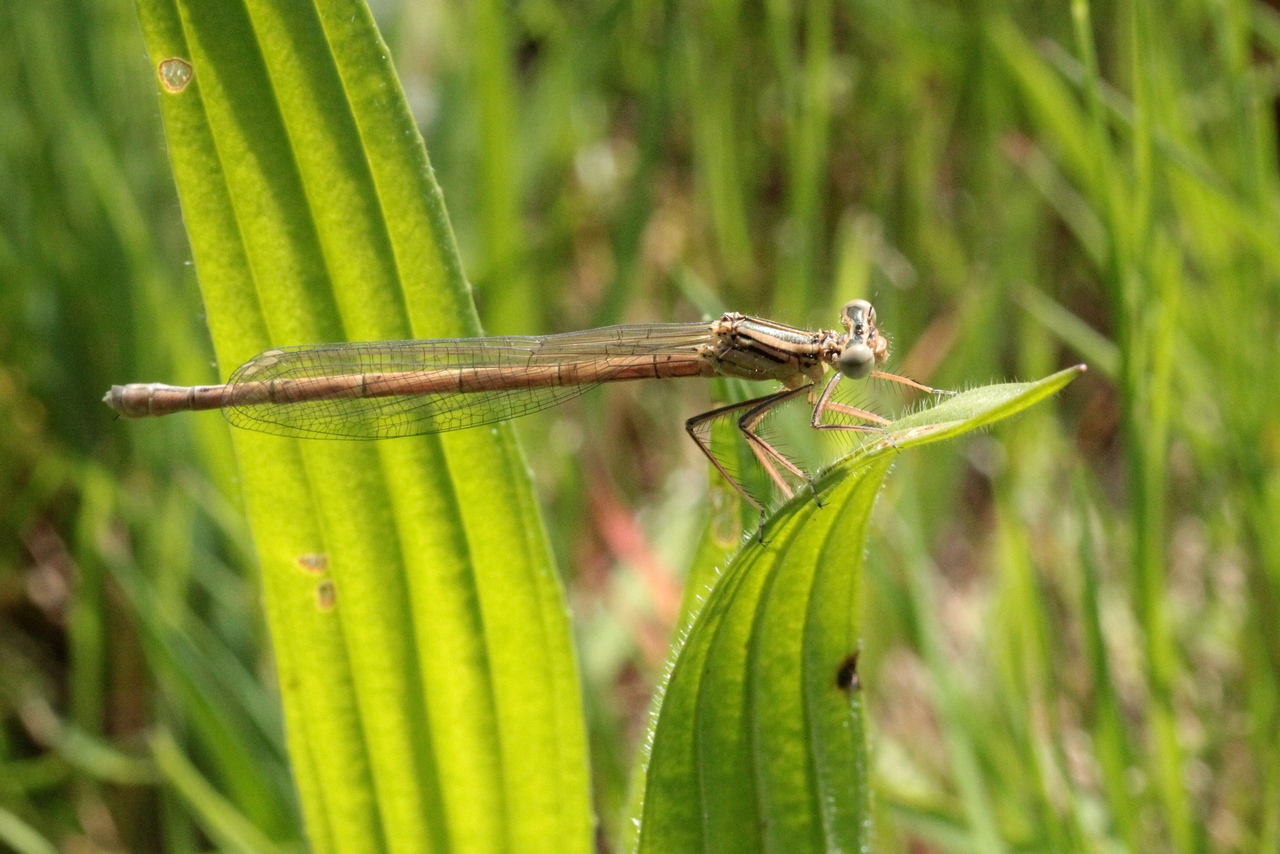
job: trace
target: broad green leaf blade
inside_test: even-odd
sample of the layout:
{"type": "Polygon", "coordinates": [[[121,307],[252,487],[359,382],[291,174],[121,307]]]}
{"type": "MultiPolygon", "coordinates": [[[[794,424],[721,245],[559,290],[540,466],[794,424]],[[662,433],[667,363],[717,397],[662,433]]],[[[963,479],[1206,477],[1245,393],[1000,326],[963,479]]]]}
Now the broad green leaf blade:
{"type": "Polygon", "coordinates": [[[766,524],[764,541],[750,540],[731,562],[675,650],[646,739],[644,793],[637,803],[637,852],[763,851],[863,851],[871,847],[870,782],[856,665],[860,631],[859,596],[866,534],[876,497],[895,456],[906,449],[962,434],[1011,416],[1057,392],[1084,369],[1081,365],[1033,383],[1003,384],[974,389],[895,422],[886,439],[868,445],[835,466],[818,480],[820,506],[806,493],[787,503],[766,524]]]}
{"type": "MultiPolygon", "coordinates": [[[[562,594],[530,492],[524,460],[509,428],[377,443],[297,441],[236,431],[234,436],[247,506],[263,571],[264,601],[275,647],[291,755],[312,846],[316,851],[584,851],[591,844],[585,745],[579,689],[562,594]]],[[[222,375],[269,345],[337,340],[464,336],[479,332],[441,197],[383,44],[364,3],[341,0],[314,4],[141,0],[137,5],[158,81],[168,144],[222,375]]]]}
{"type": "MultiPolygon", "coordinates": [[[[933,443],[985,427],[1016,414],[1055,394],[1086,370],[1085,365],[1077,365],[1035,382],[996,384],[975,388],[946,399],[936,406],[913,413],[896,421],[887,431],[898,450],[933,443]]],[[[885,447],[881,446],[871,450],[872,454],[885,452],[885,447]]],[[[855,465],[860,456],[856,454],[847,459],[855,465]]]]}

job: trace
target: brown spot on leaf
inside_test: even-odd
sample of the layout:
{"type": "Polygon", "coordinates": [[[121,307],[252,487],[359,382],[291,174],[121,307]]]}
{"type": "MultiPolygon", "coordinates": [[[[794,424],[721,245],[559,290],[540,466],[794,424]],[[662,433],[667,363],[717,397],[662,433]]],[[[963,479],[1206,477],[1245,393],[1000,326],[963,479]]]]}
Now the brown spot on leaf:
{"type": "Polygon", "coordinates": [[[860,680],[857,672],[858,652],[855,651],[846,657],[836,671],[835,683],[838,688],[845,691],[857,690],[861,688],[860,680]]]}
{"type": "Polygon", "coordinates": [[[319,583],[316,588],[317,606],[321,612],[328,612],[333,610],[336,606],[336,587],[333,581],[326,580],[319,583]]]}
{"type": "Polygon", "coordinates": [[[318,574],[324,572],[327,568],[328,564],[327,555],[323,553],[311,553],[300,555],[296,560],[296,564],[306,572],[318,574]]]}

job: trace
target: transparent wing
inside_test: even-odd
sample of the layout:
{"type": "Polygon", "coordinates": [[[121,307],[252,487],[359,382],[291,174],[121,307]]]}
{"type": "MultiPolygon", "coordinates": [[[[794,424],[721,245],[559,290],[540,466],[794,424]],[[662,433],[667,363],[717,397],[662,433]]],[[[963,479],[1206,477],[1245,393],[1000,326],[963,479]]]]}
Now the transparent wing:
{"type": "MultiPolygon", "coordinates": [[[[478,368],[510,371],[513,377],[534,368],[596,361],[613,357],[691,353],[711,339],[708,323],[623,325],[543,337],[507,337],[351,343],[281,348],[266,351],[237,369],[228,383],[232,386],[276,380],[314,380],[319,378],[478,368]]],[[[262,432],[295,437],[377,439],[443,432],[500,422],[554,406],[610,379],[607,372],[590,383],[571,385],[546,385],[460,393],[455,390],[423,394],[235,404],[223,411],[233,425],[262,432]]]]}

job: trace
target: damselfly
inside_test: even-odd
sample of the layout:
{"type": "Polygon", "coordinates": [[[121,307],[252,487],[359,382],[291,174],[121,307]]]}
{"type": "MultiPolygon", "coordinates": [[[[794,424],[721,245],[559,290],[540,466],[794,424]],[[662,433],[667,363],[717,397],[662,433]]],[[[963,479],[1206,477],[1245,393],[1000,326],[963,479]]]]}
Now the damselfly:
{"type": "Polygon", "coordinates": [[[710,323],[662,323],[626,325],[537,337],[510,337],[347,343],[269,349],[238,368],[225,385],[181,387],[158,384],[114,385],[103,400],[123,417],[157,416],[186,411],[221,409],[233,425],[268,433],[301,438],[380,439],[450,431],[500,422],[556,405],[604,382],[698,376],[781,382],[782,390],[695,416],[685,424],[690,435],[720,473],[757,509],[764,509],[724,467],[701,432],[714,419],[736,414],[739,428],[755,458],[784,495],[792,495],[782,471],[808,481],[808,476],[756,430],[771,409],[807,393],[813,429],[881,433],[889,421],[875,413],[832,400],[838,382],[876,377],[930,393],[950,394],[877,369],[888,359],[888,343],[877,328],[874,307],[862,299],[844,305],[840,317],[844,331],[808,331],[732,312],[710,323]],[[828,423],[823,417],[829,413],[845,416],[858,423],[828,423]]]}

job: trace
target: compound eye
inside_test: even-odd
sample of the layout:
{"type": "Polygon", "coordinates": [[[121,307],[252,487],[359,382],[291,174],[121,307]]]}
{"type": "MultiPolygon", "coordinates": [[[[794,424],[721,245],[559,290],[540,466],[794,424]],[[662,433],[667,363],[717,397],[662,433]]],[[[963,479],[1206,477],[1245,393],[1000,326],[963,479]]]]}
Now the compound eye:
{"type": "Polygon", "coordinates": [[[860,299],[847,302],[841,312],[842,323],[848,331],[870,318],[874,318],[874,312],[869,302],[860,299]]]}
{"type": "Polygon", "coordinates": [[[855,342],[848,344],[839,356],[836,362],[836,369],[845,377],[851,379],[863,379],[871,373],[875,363],[875,357],[872,349],[864,344],[855,342]]]}

